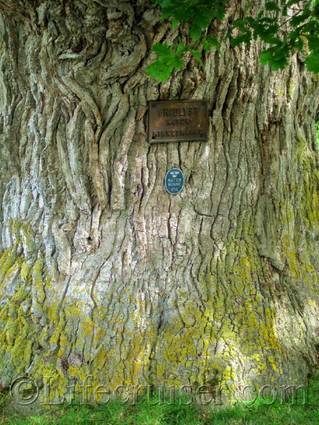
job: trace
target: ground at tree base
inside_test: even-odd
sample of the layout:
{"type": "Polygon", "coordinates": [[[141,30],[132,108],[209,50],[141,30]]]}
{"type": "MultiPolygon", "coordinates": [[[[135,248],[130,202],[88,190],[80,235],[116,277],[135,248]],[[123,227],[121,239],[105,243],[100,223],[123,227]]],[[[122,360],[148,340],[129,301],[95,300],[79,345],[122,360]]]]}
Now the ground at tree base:
{"type": "Polygon", "coordinates": [[[79,424],[132,425],[225,425],[262,425],[266,424],[277,425],[311,425],[319,423],[319,373],[317,372],[310,380],[306,392],[284,402],[280,400],[273,401],[269,398],[259,398],[253,402],[241,403],[229,408],[217,408],[192,404],[187,398],[180,398],[177,403],[168,402],[159,402],[156,398],[140,400],[135,404],[129,404],[119,400],[95,406],[76,404],[54,407],[42,414],[24,417],[15,413],[4,415],[6,402],[4,395],[0,401],[0,425],[75,425],[79,424]]]}

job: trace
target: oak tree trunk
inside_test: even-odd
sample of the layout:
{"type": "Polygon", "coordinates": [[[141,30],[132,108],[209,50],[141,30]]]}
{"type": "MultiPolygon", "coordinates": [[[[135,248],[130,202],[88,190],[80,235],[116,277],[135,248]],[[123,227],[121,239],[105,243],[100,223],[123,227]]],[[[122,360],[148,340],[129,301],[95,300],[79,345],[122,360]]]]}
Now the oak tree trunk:
{"type": "MultiPolygon", "coordinates": [[[[319,179],[318,156],[314,124],[319,102],[319,79],[305,72],[302,58],[294,57],[286,70],[274,72],[259,64],[259,44],[233,49],[226,43],[206,57],[203,67],[189,59],[182,71],[176,73],[167,83],[159,84],[145,75],[145,68],[154,58],[149,48],[156,42],[170,42],[184,34],[159,20],[159,11],[146,1],[84,0],[0,1],[0,168],[0,384],[7,388],[18,375],[30,376],[40,388],[48,381],[55,400],[65,395],[71,379],[79,386],[91,375],[93,386],[102,385],[112,392],[120,386],[174,386],[207,384],[221,389],[224,399],[234,400],[246,385],[277,385],[302,384],[309,370],[316,364],[319,339],[318,277],[319,265],[319,179]],[[208,142],[148,144],[146,129],[148,101],[162,99],[203,99],[208,101],[210,125],[208,142]],[[176,197],[168,195],[162,187],[166,170],[176,164],[185,173],[185,190],[176,197]]],[[[238,2],[233,4],[224,23],[243,13],[238,2]]]]}

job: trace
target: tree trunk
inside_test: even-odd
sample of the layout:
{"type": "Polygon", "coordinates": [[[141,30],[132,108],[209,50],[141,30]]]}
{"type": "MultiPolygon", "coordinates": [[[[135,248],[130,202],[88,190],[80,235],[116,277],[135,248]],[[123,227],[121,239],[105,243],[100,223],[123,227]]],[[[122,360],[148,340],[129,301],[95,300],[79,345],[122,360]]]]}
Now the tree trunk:
{"type": "MultiPolygon", "coordinates": [[[[99,384],[114,394],[119,388],[129,390],[133,385],[158,386],[207,385],[210,391],[218,387],[224,400],[231,401],[241,396],[246,386],[302,384],[309,370],[316,364],[319,339],[318,277],[319,265],[319,179],[318,152],[314,124],[319,102],[319,79],[306,73],[301,59],[294,56],[288,69],[274,73],[259,64],[259,44],[233,49],[226,44],[207,56],[203,67],[189,59],[183,71],[176,73],[167,83],[159,84],[146,76],[144,69],[154,59],[149,50],[152,44],[186,36],[159,20],[159,12],[143,0],[134,2],[93,0],[1,1],[0,145],[1,151],[0,208],[0,384],[7,388],[17,376],[29,376],[44,391],[49,382],[50,401],[66,396],[70,381],[75,380],[76,390],[91,375],[91,396],[99,384]],[[148,101],[161,99],[205,99],[209,104],[210,129],[208,142],[148,144],[146,129],[148,101]],[[185,173],[185,190],[173,198],[162,189],[165,171],[175,164],[185,173]]],[[[229,20],[242,12],[237,2],[229,12],[229,20]]]]}

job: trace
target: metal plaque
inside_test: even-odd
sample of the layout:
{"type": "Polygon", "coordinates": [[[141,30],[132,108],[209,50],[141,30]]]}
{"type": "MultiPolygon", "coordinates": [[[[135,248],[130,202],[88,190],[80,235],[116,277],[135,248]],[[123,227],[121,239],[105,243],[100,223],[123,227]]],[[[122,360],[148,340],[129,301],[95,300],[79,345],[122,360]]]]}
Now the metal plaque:
{"type": "Polygon", "coordinates": [[[178,100],[168,101],[155,101],[149,102],[149,121],[148,125],[149,139],[149,143],[189,141],[207,141],[209,124],[208,117],[207,102],[194,100],[178,100]]]}
{"type": "Polygon", "coordinates": [[[185,180],[183,172],[178,168],[174,167],[169,170],[166,173],[164,181],[164,185],[167,192],[171,194],[175,195],[179,193],[183,190],[184,186],[184,182],[185,180]]]}

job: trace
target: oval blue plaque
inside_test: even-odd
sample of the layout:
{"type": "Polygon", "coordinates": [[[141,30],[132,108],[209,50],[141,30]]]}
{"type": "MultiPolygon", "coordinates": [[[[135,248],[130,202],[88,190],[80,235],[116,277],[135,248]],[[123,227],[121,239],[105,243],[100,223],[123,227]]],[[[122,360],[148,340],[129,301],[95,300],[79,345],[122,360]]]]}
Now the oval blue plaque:
{"type": "Polygon", "coordinates": [[[167,192],[174,195],[179,193],[183,190],[184,186],[184,183],[185,179],[183,173],[179,168],[175,167],[174,167],[169,170],[166,173],[164,181],[165,188],[167,192]]]}

